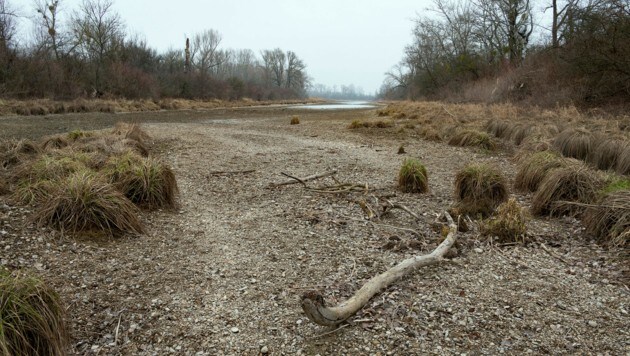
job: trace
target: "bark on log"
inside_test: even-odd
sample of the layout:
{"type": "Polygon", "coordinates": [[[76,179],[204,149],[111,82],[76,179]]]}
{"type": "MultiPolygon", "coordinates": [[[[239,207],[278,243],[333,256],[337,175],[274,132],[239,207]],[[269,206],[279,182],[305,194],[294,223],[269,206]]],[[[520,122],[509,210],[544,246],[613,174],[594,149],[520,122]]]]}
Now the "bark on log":
{"type": "Polygon", "coordinates": [[[350,298],[337,306],[331,307],[327,307],[322,295],[316,291],[310,291],[303,294],[301,302],[302,308],[309,319],[317,324],[325,326],[336,326],[349,318],[365,306],[372,297],[398,280],[412,271],[420,267],[436,264],[442,260],[444,256],[456,241],[458,227],[449,214],[445,211],[444,215],[448,221],[449,225],[449,231],[447,236],[444,240],[434,251],[427,255],[417,256],[407,259],[383,273],[372,278],[359,290],[350,298]]]}

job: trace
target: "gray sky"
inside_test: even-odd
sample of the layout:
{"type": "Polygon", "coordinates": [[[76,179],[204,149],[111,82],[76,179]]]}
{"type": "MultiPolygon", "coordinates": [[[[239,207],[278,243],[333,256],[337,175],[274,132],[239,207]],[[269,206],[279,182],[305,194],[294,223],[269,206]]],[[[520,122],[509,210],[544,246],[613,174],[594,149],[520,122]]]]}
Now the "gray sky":
{"type": "MultiPolygon", "coordinates": [[[[402,58],[404,46],[411,41],[412,18],[430,6],[431,0],[268,0],[264,1],[246,0],[221,0],[203,1],[181,0],[114,0],[114,6],[125,22],[129,33],[142,35],[151,46],[161,51],[170,48],[183,47],[186,37],[209,28],[218,30],[223,36],[222,48],[249,48],[258,53],[263,49],[280,48],[293,51],[308,64],[307,70],[315,83],[360,86],[367,93],[372,93],[379,88],[387,71],[402,58]]],[[[31,14],[32,2],[28,0],[8,0],[14,6],[23,8],[21,12],[31,14]]],[[[81,0],[61,0],[67,16],[70,10],[76,9],[81,0]]]]}

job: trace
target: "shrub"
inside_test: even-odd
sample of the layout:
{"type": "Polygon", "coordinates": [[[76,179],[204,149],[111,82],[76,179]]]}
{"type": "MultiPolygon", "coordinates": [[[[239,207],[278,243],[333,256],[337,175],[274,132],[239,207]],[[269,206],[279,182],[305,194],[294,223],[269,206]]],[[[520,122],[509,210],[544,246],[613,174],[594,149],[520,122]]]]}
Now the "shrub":
{"type": "Polygon", "coordinates": [[[504,202],[508,197],[508,191],[505,179],[498,169],[495,167],[484,164],[471,164],[466,167],[457,173],[455,183],[455,197],[458,202],[456,208],[460,213],[487,216],[491,214],[497,206],[504,202]]]}
{"type": "Polygon", "coordinates": [[[56,292],[39,279],[22,274],[12,274],[0,267],[0,353],[7,355],[65,355],[69,339],[65,322],[65,309],[61,304],[59,297],[56,292]]]}
{"type": "Polygon", "coordinates": [[[113,156],[106,164],[104,168],[104,172],[112,183],[127,197],[133,202],[150,210],[164,207],[173,208],[177,207],[176,198],[178,191],[177,183],[173,172],[168,166],[157,160],[150,158],[144,158],[130,152],[117,156],[113,156]]]}
{"type": "Polygon", "coordinates": [[[83,169],[63,179],[57,180],[54,192],[51,198],[43,202],[35,214],[35,220],[41,225],[47,225],[63,231],[69,231],[74,233],[83,231],[104,232],[114,235],[128,232],[133,233],[143,233],[143,228],[138,216],[139,212],[135,206],[122,194],[100,177],[89,171],[83,169]]]}
{"type": "Polygon", "coordinates": [[[526,222],[525,215],[522,208],[514,198],[510,198],[509,200],[501,204],[497,209],[495,216],[484,222],[480,225],[480,229],[483,236],[494,236],[498,238],[498,241],[503,243],[510,242],[525,242],[526,222]]]}
{"type": "Polygon", "coordinates": [[[596,202],[599,190],[603,185],[603,178],[596,172],[588,169],[585,165],[578,162],[573,162],[564,167],[553,170],[544,178],[532,200],[532,212],[536,215],[552,215],[556,216],[569,215],[576,215],[582,212],[585,204],[592,204],[596,202]]]}
{"type": "Polygon", "coordinates": [[[399,172],[398,183],[399,187],[403,192],[420,193],[424,193],[428,191],[428,177],[426,169],[419,160],[412,158],[407,158],[403,163],[399,172]]]}
{"type": "Polygon", "coordinates": [[[595,145],[595,137],[591,132],[581,129],[567,129],[557,135],[553,142],[554,147],[565,156],[584,160],[589,156],[595,145]]]}
{"type": "Polygon", "coordinates": [[[625,248],[629,246],[630,238],[630,189],[627,188],[611,192],[603,197],[598,204],[587,208],[584,214],[584,223],[586,227],[586,232],[597,238],[600,242],[614,246],[624,247],[625,248]]]}
{"type": "Polygon", "coordinates": [[[300,124],[300,118],[297,116],[293,116],[291,119],[290,124],[293,125],[300,124]]]}
{"type": "Polygon", "coordinates": [[[449,145],[455,146],[459,146],[478,147],[487,150],[496,150],[496,145],[489,135],[483,132],[478,131],[474,130],[465,130],[455,134],[449,141],[449,145]]]}
{"type": "Polygon", "coordinates": [[[594,167],[605,170],[611,169],[615,169],[619,158],[628,144],[625,141],[617,139],[607,139],[601,141],[588,157],[588,160],[594,167]]]}
{"type": "Polygon", "coordinates": [[[533,192],[537,190],[541,182],[551,170],[562,167],[566,165],[565,161],[560,157],[549,151],[541,151],[533,154],[522,160],[518,168],[514,183],[515,189],[522,191],[528,191],[533,192]]]}

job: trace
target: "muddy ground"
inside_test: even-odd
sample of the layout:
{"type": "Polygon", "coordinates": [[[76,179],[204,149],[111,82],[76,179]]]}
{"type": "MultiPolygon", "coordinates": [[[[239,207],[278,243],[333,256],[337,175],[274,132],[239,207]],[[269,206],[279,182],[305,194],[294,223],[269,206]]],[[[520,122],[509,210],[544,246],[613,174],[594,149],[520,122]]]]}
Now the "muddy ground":
{"type": "MultiPolygon", "coordinates": [[[[437,214],[451,206],[455,171],[472,161],[497,163],[511,180],[515,166],[506,152],[490,154],[418,139],[412,130],[398,128],[349,130],[347,126],[353,119],[376,118],[376,110],[312,111],[278,107],[203,111],[178,111],[125,114],[82,114],[0,118],[0,137],[37,137],[77,129],[108,129],[119,121],[141,122],[154,141],[152,151],[173,165],[181,192],[181,209],[144,214],[148,234],[96,241],[88,238],[62,236],[59,232],[34,227],[28,220],[30,208],[12,206],[7,197],[0,197],[0,262],[12,268],[32,268],[58,290],[67,306],[73,339],[72,354],[197,355],[280,354],[389,355],[432,354],[600,354],[621,355],[630,353],[630,303],[627,251],[605,249],[591,242],[576,219],[534,219],[528,222],[530,243],[523,245],[496,246],[481,239],[475,228],[461,235],[455,259],[417,271],[375,297],[348,324],[335,331],[313,324],[303,315],[299,302],[302,293],[313,288],[323,292],[330,304],[344,300],[372,276],[413,255],[431,251],[440,236],[430,227],[437,214]],[[298,184],[270,189],[269,184],[286,180],[281,172],[301,177],[336,169],[339,182],[368,184],[368,191],[334,194],[313,192],[298,184]],[[419,157],[429,169],[429,194],[405,194],[396,190],[395,179],[403,157],[419,157]],[[387,195],[421,215],[421,222],[398,210],[377,221],[368,221],[357,202],[387,195]],[[288,125],[292,115],[300,115],[300,125],[288,125]],[[407,154],[396,154],[402,143],[407,154]]],[[[312,187],[336,183],[326,179],[308,183],[312,187]]],[[[530,196],[516,195],[519,201],[528,206],[530,196]]]]}

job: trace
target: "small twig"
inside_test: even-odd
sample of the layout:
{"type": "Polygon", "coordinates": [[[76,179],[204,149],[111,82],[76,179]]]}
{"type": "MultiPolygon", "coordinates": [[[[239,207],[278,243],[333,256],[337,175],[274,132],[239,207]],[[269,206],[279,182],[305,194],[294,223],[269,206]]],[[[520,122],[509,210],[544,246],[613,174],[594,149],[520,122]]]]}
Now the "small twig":
{"type": "Polygon", "coordinates": [[[573,265],[567,261],[563,258],[562,257],[555,254],[550,250],[546,247],[544,243],[541,243],[541,246],[545,252],[547,252],[550,256],[555,258],[568,265],[573,265]]]}
{"type": "Polygon", "coordinates": [[[344,324],[331,331],[326,332],[315,336],[310,339],[312,340],[326,336],[334,333],[342,329],[351,325],[352,324],[344,324]]]}
{"type": "Polygon", "coordinates": [[[412,211],[407,207],[403,205],[398,203],[394,203],[387,199],[385,199],[391,209],[399,209],[405,211],[417,220],[421,220],[419,216],[412,211]]]}
{"type": "Polygon", "coordinates": [[[228,171],[212,171],[207,174],[210,175],[222,175],[241,174],[246,174],[251,173],[257,171],[254,169],[248,169],[248,170],[228,171]]]}
{"type": "Polygon", "coordinates": [[[285,176],[295,180],[301,184],[305,187],[307,187],[305,182],[302,179],[295,177],[283,172],[280,173],[285,176]]]}
{"type": "Polygon", "coordinates": [[[441,106],[444,111],[452,117],[456,119],[457,119],[457,117],[448,111],[444,105],[441,106]]]}
{"type": "Polygon", "coordinates": [[[122,310],[119,314],[119,316],[117,326],[115,330],[115,336],[114,345],[117,345],[118,338],[122,315],[122,310]]]}
{"type": "Polygon", "coordinates": [[[316,175],[312,175],[304,178],[296,178],[285,173],[282,173],[282,174],[291,178],[292,178],[292,180],[279,183],[271,183],[269,186],[274,187],[293,184],[300,183],[304,184],[304,182],[305,182],[325,177],[331,176],[337,173],[337,170],[332,170],[334,171],[331,171],[316,175]]]}

